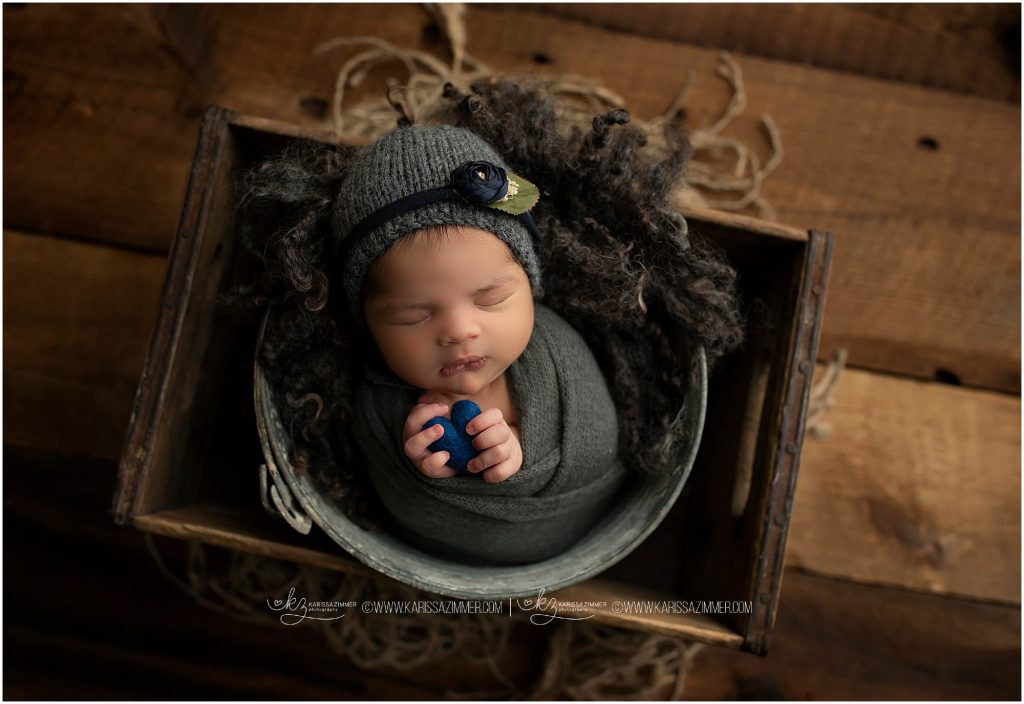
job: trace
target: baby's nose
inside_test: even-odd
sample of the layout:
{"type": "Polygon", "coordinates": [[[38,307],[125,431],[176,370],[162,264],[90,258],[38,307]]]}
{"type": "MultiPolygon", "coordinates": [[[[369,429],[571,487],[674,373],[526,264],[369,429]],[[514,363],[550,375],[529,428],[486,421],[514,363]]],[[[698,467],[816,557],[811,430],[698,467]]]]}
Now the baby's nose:
{"type": "Polygon", "coordinates": [[[441,331],[440,340],[442,344],[455,344],[464,342],[468,340],[476,339],[479,335],[479,327],[471,316],[455,314],[448,317],[441,331]]]}

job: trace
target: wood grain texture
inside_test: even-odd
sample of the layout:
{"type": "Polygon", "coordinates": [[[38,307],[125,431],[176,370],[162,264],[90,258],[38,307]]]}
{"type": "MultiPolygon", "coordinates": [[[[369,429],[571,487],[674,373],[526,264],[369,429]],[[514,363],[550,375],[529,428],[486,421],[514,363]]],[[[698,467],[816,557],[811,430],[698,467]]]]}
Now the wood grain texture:
{"type": "Polygon", "coordinates": [[[825,439],[806,438],[788,543],[787,565],[854,580],[897,585],[907,588],[1019,604],[1021,567],[1020,398],[846,369],[841,373],[831,409],[823,417],[832,430],[825,439]]]}
{"type": "Polygon", "coordinates": [[[159,304],[159,295],[166,263],[165,257],[99,245],[5,230],[3,236],[4,260],[4,442],[113,459],[121,452],[152,326],[159,304]]]}
{"type": "MultiPolygon", "coordinates": [[[[422,700],[447,698],[447,689],[463,693],[501,691],[501,685],[487,669],[461,662],[443,662],[409,671],[361,670],[326,647],[318,633],[306,628],[269,627],[236,621],[201,606],[160,575],[135,531],[116,527],[106,512],[117,463],[6,448],[5,453],[5,597],[17,606],[5,618],[4,694],[7,698],[182,699],[188,698],[422,700]]],[[[787,568],[770,657],[766,658],[708,646],[699,653],[686,680],[686,699],[1020,699],[1020,608],[988,605],[814,577],[787,568]]],[[[525,691],[535,682],[544,664],[549,629],[517,629],[500,665],[502,673],[525,691]]],[[[175,542],[157,538],[170,567],[180,571],[184,555],[175,542]]]]}
{"type": "MultiPolygon", "coordinates": [[[[1012,35],[1020,31],[1020,7],[1013,5],[975,4],[898,4],[878,5],[791,3],[768,4],[642,3],[618,4],[574,3],[538,4],[538,11],[616,31],[796,63],[1014,102],[1020,100],[1019,38],[1015,48],[1012,35]]],[[[501,8],[514,13],[521,6],[502,4],[501,8]]]]}
{"type": "Polygon", "coordinates": [[[684,698],[698,700],[811,700],[1020,699],[1020,609],[854,584],[806,575],[787,567],[771,652],[767,658],[738,658],[720,649],[705,648],[698,654],[688,679],[684,698]]]}
{"type": "MultiPolygon", "coordinates": [[[[203,100],[212,94],[201,71],[190,70],[162,35],[152,8],[123,5],[4,5],[4,164],[5,226],[113,242],[164,252],[168,249],[180,208],[203,100]]],[[[178,9],[183,20],[192,16],[192,9],[178,9]]]]}
{"type": "MultiPolygon", "coordinates": [[[[1015,392],[1020,390],[1020,253],[1019,106],[765,59],[738,56],[747,85],[747,111],[725,131],[766,153],[758,115],[771,113],[780,128],[786,156],[763,188],[784,223],[836,233],[835,264],[821,349],[823,357],[840,346],[848,348],[852,365],[928,378],[951,374],[966,384],[1015,392]]],[[[443,52],[421,7],[402,5],[211,6],[199,17],[209,48],[165,18],[156,22],[164,39],[154,39],[154,22],[94,8],[32,6],[6,11],[5,98],[7,226],[166,250],[174,229],[196,132],[199,102],[217,102],[235,110],[322,128],[336,71],[357,47],[314,56],[311,47],[332,37],[373,34],[397,45],[443,52]]],[[[670,105],[690,66],[697,72],[688,100],[688,125],[708,125],[728,101],[728,89],[715,74],[717,51],[605,30],[521,9],[510,22],[508,12],[476,5],[467,13],[471,52],[500,70],[552,74],[575,73],[598,78],[620,94],[638,117],[651,118],[670,105]]],[[[378,94],[387,75],[404,75],[395,63],[371,72],[358,94],[378,94]]]]}
{"type": "Polygon", "coordinates": [[[316,43],[338,35],[379,35],[398,45],[416,45],[428,15],[418,6],[351,5],[301,13],[283,27],[274,9],[264,5],[238,6],[232,9],[197,5],[166,6],[150,5],[40,5],[4,6],[4,47],[5,227],[127,244],[163,252],[169,248],[179,214],[201,114],[206,104],[244,104],[258,114],[307,123],[322,119],[337,67],[337,54],[313,57],[311,50],[316,43]],[[247,36],[236,36],[217,14],[246,16],[253,29],[247,36]]]}

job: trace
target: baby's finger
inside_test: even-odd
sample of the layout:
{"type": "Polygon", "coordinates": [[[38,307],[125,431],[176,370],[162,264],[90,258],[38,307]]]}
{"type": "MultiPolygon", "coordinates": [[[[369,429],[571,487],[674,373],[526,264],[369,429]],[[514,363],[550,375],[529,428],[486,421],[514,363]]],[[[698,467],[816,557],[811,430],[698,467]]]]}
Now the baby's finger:
{"type": "Polygon", "coordinates": [[[503,422],[492,426],[481,432],[472,440],[473,447],[478,450],[485,450],[505,442],[511,438],[512,434],[511,430],[507,423],[503,422]]]}
{"type": "Polygon", "coordinates": [[[409,437],[405,442],[404,447],[405,454],[411,459],[418,462],[429,453],[428,446],[443,436],[444,428],[440,425],[434,425],[409,437]]]}
{"type": "Polygon", "coordinates": [[[404,436],[408,439],[413,435],[421,432],[423,425],[428,421],[437,416],[445,416],[448,412],[448,406],[443,404],[421,404],[414,407],[407,418],[404,428],[404,436]]]}
{"type": "Polygon", "coordinates": [[[510,458],[512,454],[511,449],[511,443],[506,442],[491,448],[483,452],[471,461],[467,466],[470,471],[477,472],[502,462],[510,458]]]}
{"type": "Polygon", "coordinates": [[[453,468],[447,467],[445,463],[449,460],[450,456],[447,450],[430,454],[430,455],[420,463],[421,472],[431,478],[443,478],[453,476],[458,473],[453,468]]]}
{"type": "Polygon", "coordinates": [[[503,481],[517,472],[520,467],[512,459],[508,459],[486,470],[482,475],[484,480],[489,483],[495,483],[503,481]]]}
{"type": "Polygon", "coordinates": [[[503,422],[503,416],[501,410],[497,408],[492,408],[480,413],[467,424],[467,432],[474,435],[496,424],[503,422]]]}

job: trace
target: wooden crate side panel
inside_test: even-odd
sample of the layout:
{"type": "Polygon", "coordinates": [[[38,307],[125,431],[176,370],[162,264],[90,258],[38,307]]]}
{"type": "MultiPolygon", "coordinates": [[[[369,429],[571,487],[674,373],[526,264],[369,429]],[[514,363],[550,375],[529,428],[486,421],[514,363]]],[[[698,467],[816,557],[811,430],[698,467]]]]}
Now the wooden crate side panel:
{"type": "Polygon", "coordinates": [[[202,249],[214,191],[210,188],[223,164],[228,112],[218,108],[211,108],[206,114],[201,128],[185,201],[161,296],[161,304],[135,401],[119,472],[118,488],[113,500],[112,512],[119,523],[128,522],[135,513],[145,512],[146,500],[157,506],[173,497],[176,490],[173,483],[182,480],[181,472],[163,471],[161,464],[181,456],[166,445],[181,439],[163,434],[177,409],[170,401],[196,390],[185,387],[189,380],[175,376],[174,369],[188,367],[190,349],[182,349],[182,344],[194,342],[183,335],[190,303],[196,294],[193,289],[197,258],[202,249]]]}
{"type": "Polygon", "coordinates": [[[776,440],[768,445],[767,454],[771,459],[771,486],[764,495],[763,524],[758,542],[757,561],[752,586],[754,610],[747,628],[746,648],[759,654],[767,654],[781,587],[786,541],[796,487],[818,341],[824,312],[832,254],[833,235],[811,230],[799,293],[799,305],[793,337],[787,358],[789,366],[788,377],[776,440]]]}
{"type": "MultiPolygon", "coordinates": [[[[388,580],[384,576],[343,554],[340,548],[325,546],[324,535],[317,535],[319,546],[311,549],[310,541],[300,537],[281,523],[276,525],[266,516],[255,517],[252,511],[229,510],[219,506],[196,505],[137,517],[136,526],[142,530],[166,536],[199,541],[228,548],[388,580]]],[[[558,591],[549,596],[569,602],[605,602],[605,606],[588,607],[577,612],[581,616],[621,627],[656,632],[728,647],[738,647],[742,641],[741,635],[707,617],[694,614],[631,615],[617,612],[612,605],[616,600],[671,599],[672,595],[644,590],[597,578],[558,591]]],[[[539,608],[547,613],[555,613],[557,606],[553,603],[539,608]]],[[[517,604],[512,609],[522,610],[517,604]]]]}
{"type": "MultiPolygon", "coordinates": [[[[777,445],[790,376],[789,356],[794,350],[800,296],[809,241],[767,237],[707,221],[691,220],[691,231],[722,248],[738,271],[744,309],[751,311],[743,351],[725,356],[709,380],[709,407],[700,453],[680,508],[686,518],[676,540],[685,559],[677,590],[696,599],[752,601],[760,598],[756,560],[762,547],[765,516],[775,471],[773,447],[777,445]]],[[[744,634],[753,614],[722,614],[723,623],[744,634]]],[[[766,604],[753,604],[754,609],[764,609],[766,604]]]]}

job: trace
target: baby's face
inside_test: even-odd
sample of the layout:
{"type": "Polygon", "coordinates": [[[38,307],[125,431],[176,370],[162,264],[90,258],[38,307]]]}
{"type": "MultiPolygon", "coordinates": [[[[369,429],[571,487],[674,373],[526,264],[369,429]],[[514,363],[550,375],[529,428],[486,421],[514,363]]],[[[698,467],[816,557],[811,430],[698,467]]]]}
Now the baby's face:
{"type": "Polygon", "coordinates": [[[470,397],[489,387],[522,354],[533,332],[534,304],[528,277],[507,246],[493,234],[470,226],[458,226],[447,237],[425,232],[403,237],[376,262],[370,272],[364,312],[372,337],[390,369],[406,382],[423,390],[470,397]],[[460,366],[459,361],[468,357],[475,361],[460,366]]]}

